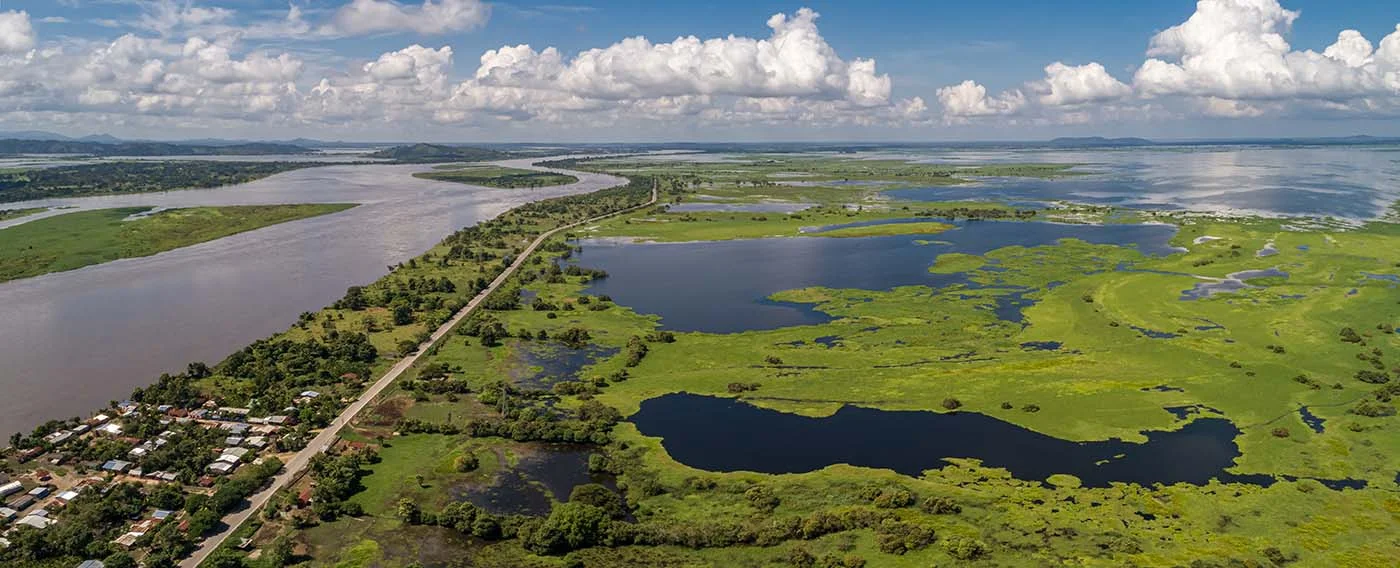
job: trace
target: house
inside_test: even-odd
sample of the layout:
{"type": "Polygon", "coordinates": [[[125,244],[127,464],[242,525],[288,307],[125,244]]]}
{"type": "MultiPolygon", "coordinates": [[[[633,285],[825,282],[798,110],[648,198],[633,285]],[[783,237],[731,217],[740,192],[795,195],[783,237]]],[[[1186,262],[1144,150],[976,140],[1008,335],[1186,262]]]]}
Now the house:
{"type": "Polygon", "coordinates": [[[249,425],[242,423],[226,423],[221,425],[221,427],[232,435],[243,436],[248,431],[249,425]]]}
{"type": "Polygon", "coordinates": [[[299,506],[305,507],[311,504],[314,492],[312,487],[308,486],[299,493],[297,499],[299,506]]]}
{"type": "Polygon", "coordinates": [[[32,460],[44,454],[46,450],[41,446],[34,447],[24,450],[18,455],[18,460],[21,464],[32,460]]]}
{"type": "Polygon", "coordinates": [[[23,491],[23,485],[18,481],[13,481],[11,482],[0,485],[0,498],[4,498],[23,491]]]}
{"type": "Polygon", "coordinates": [[[265,447],[268,443],[266,437],[262,436],[254,436],[246,438],[242,444],[248,447],[260,449],[265,447]]]}
{"type": "Polygon", "coordinates": [[[67,441],[73,437],[74,433],[68,430],[59,430],[42,437],[44,441],[52,445],[59,445],[67,441]]]}
{"type": "Polygon", "coordinates": [[[74,434],[82,434],[86,432],[90,429],[90,426],[86,424],[81,424],[71,429],[74,434]]]}
{"type": "Polygon", "coordinates": [[[119,424],[109,422],[95,429],[95,431],[100,434],[111,436],[120,436],[123,431],[119,424]]]}
{"type": "Polygon", "coordinates": [[[146,447],[138,446],[128,451],[127,455],[135,459],[139,459],[149,454],[149,450],[146,447]]]}
{"type": "Polygon", "coordinates": [[[69,490],[59,493],[55,498],[64,503],[70,502],[75,499],[79,496],[79,492],[75,490],[69,490]]]}
{"type": "Polygon", "coordinates": [[[142,477],[145,473],[142,468],[134,468],[127,472],[130,475],[137,477],[142,477]]]}
{"type": "Polygon", "coordinates": [[[233,407],[220,407],[216,410],[227,419],[234,420],[241,420],[247,417],[251,410],[247,408],[233,407]]]}
{"type": "Polygon", "coordinates": [[[128,549],[134,546],[137,540],[144,535],[128,532],[117,538],[113,542],[118,545],[128,549]]]}
{"type": "Polygon", "coordinates": [[[268,416],[268,424],[279,426],[295,425],[296,419],[293,417],[285,415],[268,416]]]}
{"type": "Polygon", "coordinates": [[[131,468],[133,463],[121,460],[110,460],[102,465],[102,470],[118,473],[122,473],[131,468]]]}
{"type": "Polygon", "coordinates": [[[38,480],[42,482],[46,482],[51,480],[52,476],[51,472],[45,469],[37,469],[33,472],[33,476],[38,480]]]}
{"type": "Polygon", "coordinates": [[[167,413],[173,408],[173,405],[166,404],[162,404],[157,406],[157,411],[162,414],[167,413]]]}
{"type": "Polygon", "coordinates": [[[301,392],[299,396],[302,398],[315,399],[321,396],[319,392],[312,390],[308,390],[301,392]]]}
{"type": "MultiPolygon", "coordinates": [[[[207,468],[209,472],[219,475],[226,475],[235,470],[237,466],[236,463],[232,463],[221,461],[210,464],[207,468]]],[[[212,479],[210,483],[212,486],[212,479]]]]}
{"type": "Polygon", "coordinates": [[[39,516],[29,515],[16,522],[17,525],[29,526],[38,529],[44,529],[56,522],[54,520],[39,516]]]}
{"type": "Polygon", "coordinates": [[[50,513],[47,509],[41,508],[31,512],[30,514],[34,516],[38,516],[48,518],[52,515],[50,513]]]}
{"type": "Polygon", "coordinates": [[[96,425],[106,423],[112,418],[106,414],[100,413],[91,418],[88,422],[89,425],[96,425]]]}
{"type": "Polygon", "coordinates": [[[163,521],[170,517],[170,516],[174,515],[174,511],[164,510],[158,509],[152,513],[152,518],[158,521],[163,521]]]}
{"type": "Polygon", "coordinates": [[[226,446],[239,446],[244,442],[244,438],[240,436],[230,436],[225,438],[224,442],[226,446]]]}
{"type": "Polygon", "coordinates": [[[20,495],[6,502],[5,506],[18,511],[23,511],[33,505],[38,501],[35,498],[28,495],[20,495]]]}
{"type": "Polygon", "coordinates": [[[18,511],[7,507],[0,507],[0,521],[8,521],[12,520],[18,516],[18,511]]]}
{"type": "Polygon", "coordinates": [[[216,462],[223,463],[234,464],[238,464],[241,460],[240,456],[225,453],[220,455],[216,460],[216,462]]]}
{"type": "Polygon", "coordinates": [[[226,449],[222,453],[225,455],[230,455],[241,459],[247,456],[251,451],[251,449],[239,447],[231,447],[226,449]]]}
{"type": "Polygon", "coordinates": [[[76,567],[79,568],[105,568],[104,562],[97,560],[85,560],[76,567]]]}
{"type": "Polygon", "coordinates": [[[32,489],[28,492],[28,495],[33,497],[37,500],[46,497],[50,494],[51,490],[48,486],[39,486],[32,489]]]}
{"type": "Polygon", "coordinates": [[[169,482],[173,482],[178,479],[178,475],[174,473],[166,472],[161,473],[157,474],[157,478],[163,481],[169,482]]]}

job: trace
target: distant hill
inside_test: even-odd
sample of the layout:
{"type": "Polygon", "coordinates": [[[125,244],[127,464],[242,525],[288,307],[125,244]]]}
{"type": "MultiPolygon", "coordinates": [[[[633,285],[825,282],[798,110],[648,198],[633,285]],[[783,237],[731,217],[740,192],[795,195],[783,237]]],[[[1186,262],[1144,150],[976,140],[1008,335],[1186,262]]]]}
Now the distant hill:
{"type": "Polygon", "coordinates": [[[1111,138],[1094,136],[1090,137],[1061,137],[1050,140],[1048,145],[1058,147],[1108,147],[1131,146],[1144,146],[1157,144],[1151,140],[1133,137],[1111,138]]]}
{"type": "Polygon", "coordinates": [[[0,131],[0,139],[39,140],[73,140],[73,138],[59,134],[46,131],[27,130],[23,131],[0,131]]]}
{"type": "Polygon", "coordinates": [[[199,156],[232,155],[248,156],[255,155],[299,154],[311,152],[304,147],[282,144],[260,143],[246,143],[223,146],[189,145],[154,142],[128,142],[106,143],[91,141],[63,140],[5,139],[0,141],[0,155],[13,154],[79,154],[101,156],[199,156]]]}
{"type": "Polygon", "coordinates": [[[510,153],[486,148],[451,146],[421,143],[408,145],[392,147],[369,154],[369,158],[386,159],[407,163],[418,163],[495,160],[511,157],[510,153]]]}

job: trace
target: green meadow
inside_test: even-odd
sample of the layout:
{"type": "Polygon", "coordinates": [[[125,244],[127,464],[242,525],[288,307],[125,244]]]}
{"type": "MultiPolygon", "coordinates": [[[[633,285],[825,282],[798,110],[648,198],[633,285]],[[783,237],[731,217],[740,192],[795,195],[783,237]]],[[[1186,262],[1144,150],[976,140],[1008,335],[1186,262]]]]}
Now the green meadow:
{"type": "Polygon", "coordinates": [[[287,205],[205,207],[165,210],[145,215],[152,207],[135,207],[82,211],[44,218],[0,230],[0,282],[69,270],[119,259],[146,256],[276,224],[342,211],[355,205],[349,204],[287,205]]]}

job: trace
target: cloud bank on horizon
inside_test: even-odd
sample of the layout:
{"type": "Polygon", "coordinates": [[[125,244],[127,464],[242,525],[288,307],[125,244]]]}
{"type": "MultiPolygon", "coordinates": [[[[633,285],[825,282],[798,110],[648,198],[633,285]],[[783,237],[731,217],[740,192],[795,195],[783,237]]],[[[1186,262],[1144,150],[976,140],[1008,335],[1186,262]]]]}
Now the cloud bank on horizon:
{"type": "MultiPolygon", "coordinates": [[[[973,78],[939,88],[922,96],[894,97],[894,78],[877,70],[876,60],[842,55],[820,34],[817,12],[806,8],[770,16],[768,37],[679,37],[664,43],[640,35],[571,54],[552,46],[504,45],[477,55],[475,69],[456,68],[457,53],[442,39],[488,27],[493,7],[478,0],[424,0],[419,4],[382,0],[353,0],[336,8],[308,12],[292,3],[284,13],[243,18],[233,9],[174,0],[133,0],[141,7],[139,19],[111,24],[129,29],[111,42],[39,33],[26,10],[0,11],[0,124],[159,126],[165,124],[331,130],[369,123],[496,129],[525,125],[551,129],[623,127],[637,129],[771,125],[787,128],[892,128],[933,133],[948,125],[1076,125],[1202,117],[1400,117],[1400,27],[1374,44],[1357,30],[1345,29],[1321,52],[1294,49],[1285,39],[1299,14],[1272,0],[1199,0],[1191,17],[1148,38],[1143,61],[1130,76],[1116,77],[1101,63],[1049,62],[1043,76],[995,93],[973,78]],[[404,47],[362,60],[316,58],[321,43],[380,36],[415,36],[404,47]],[[292,48],[247,47],[260,40],[275,40],[292,48]]],[[[38,21],[59,24],[68,19],[51,16],[38,21]]]]}
{"type": "Polygon", "coordinates": [[[1336,41],[1321,52],[1292,49],[1285,37],[1300,13],[1286,9],[1276,0],[1199,0],[1195,12],[1184,22],[1161,31],[1150,39],[1146,58],[1127,83],[1111,76],[1099,62],[1073,66],[1056,61],[1045,67],[1045,78],[1028,81],[1023,86],[992,95],[972,79],[936,90],[945,121],[960,122],[991,119],[1072,122],[1118,119],[1122,116],[1185,113],[1216,117],[1259,117],[1321,112],[1342,115],[1393,117],[1400,113],[1400,24],[1375,47],[1358,30],[1340,30],[1336,41]]]}

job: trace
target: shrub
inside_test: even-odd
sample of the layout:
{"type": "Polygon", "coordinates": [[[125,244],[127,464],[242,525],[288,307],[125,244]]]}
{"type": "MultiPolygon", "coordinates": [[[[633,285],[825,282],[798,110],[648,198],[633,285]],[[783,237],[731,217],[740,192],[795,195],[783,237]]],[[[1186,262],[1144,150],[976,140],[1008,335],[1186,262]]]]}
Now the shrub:
{"type": "Polygon", "coordinates": [[[956,398],[951,397],[945,398],[942,402],[942,407],[948,410],[955,410],[961,407],[962,403],[956,398]]]}

